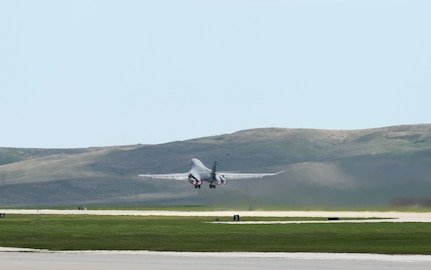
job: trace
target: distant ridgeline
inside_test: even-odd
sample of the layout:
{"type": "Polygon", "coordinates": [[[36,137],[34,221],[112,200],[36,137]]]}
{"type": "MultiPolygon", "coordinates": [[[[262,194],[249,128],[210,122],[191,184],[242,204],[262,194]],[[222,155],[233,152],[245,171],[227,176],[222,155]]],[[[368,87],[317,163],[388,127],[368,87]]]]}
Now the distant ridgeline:
{"type": "Polygon", "coordinates": [[[79,149],[34,149],[0,148],[0,207],[19,207],[115,205],[140,206],[149,205],[184,205],[239,206],[251,209],[270,206],[303,207],[347,207],[431,205],[431,124],[421,125],[410,125],[350,131],[328,130],[268,128],[239,131],[235,133],[156,145],[142,145],[103,147],[79,149]],[[206,188],[196,190],[186,182],[163,180],[146,180],[136,176],[143,173],[170,173],[188,170],[188,161],[195,156],[208,164],[218,159],[219,171],[268,172],[286,170],[282,175],[261,179],[231,181],[228,185],[211,192],[206,188]]]}

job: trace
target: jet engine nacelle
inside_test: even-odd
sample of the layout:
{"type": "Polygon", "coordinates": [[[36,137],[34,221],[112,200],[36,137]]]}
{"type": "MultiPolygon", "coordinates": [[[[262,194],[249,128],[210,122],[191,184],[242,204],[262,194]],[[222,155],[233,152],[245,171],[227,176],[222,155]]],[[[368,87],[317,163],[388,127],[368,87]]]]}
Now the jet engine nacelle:
{"type": "Polygon", "coordinates": [[[191,174],[189,174],[188,179],[189,183],[195,185],[195,186],[203,184],[202,183],[202,181],[197,179],[191,174]]]}
{"type": "Polygon", "coordinates": [[[218,175],[218,173],[215,177],[218,185],[226,185],[227,183],[227,179],[222,175],[218,175]]]}

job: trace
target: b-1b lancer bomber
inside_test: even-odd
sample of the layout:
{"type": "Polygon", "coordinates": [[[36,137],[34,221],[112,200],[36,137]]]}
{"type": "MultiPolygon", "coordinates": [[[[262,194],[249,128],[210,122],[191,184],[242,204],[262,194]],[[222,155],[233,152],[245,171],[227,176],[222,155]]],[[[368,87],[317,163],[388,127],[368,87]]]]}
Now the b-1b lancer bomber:
{"type": "Polygon", "coordinates": [[[238,179],[261,178],[267,176],[272,176],[277,175],[283,172],[282,171],[275,173],[246,173],[224,172],[216,172],[217,161],[214,162],[212,169],[207,168],[199,159],[193,158],[190,162],[190,168],[189,172],[185,173],[159,174],[142,174],[138,176],[159,179],[186,180],[196,188],[201,188],[201,186],[204,181],[209,183],[210,189],[215,189],[217,185],[226,185],[228,180],[238,179]]]}

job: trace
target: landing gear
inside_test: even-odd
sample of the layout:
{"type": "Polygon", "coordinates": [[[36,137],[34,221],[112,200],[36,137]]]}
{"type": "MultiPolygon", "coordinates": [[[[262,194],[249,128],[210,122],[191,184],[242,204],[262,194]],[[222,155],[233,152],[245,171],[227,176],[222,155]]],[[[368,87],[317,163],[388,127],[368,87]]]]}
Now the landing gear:
{"type": "Polygon", "coordinates": [[[210,189],[215,189],[216,187],[216,185],[211,184],[209,185],[210,189]]]}
{"type": "Polygon", "coordinates": [[[197,189],[199,188],[200,190],[201,186],[202,185],[197,185],[197,184],[194,186],[196,190],[197,189]]]}

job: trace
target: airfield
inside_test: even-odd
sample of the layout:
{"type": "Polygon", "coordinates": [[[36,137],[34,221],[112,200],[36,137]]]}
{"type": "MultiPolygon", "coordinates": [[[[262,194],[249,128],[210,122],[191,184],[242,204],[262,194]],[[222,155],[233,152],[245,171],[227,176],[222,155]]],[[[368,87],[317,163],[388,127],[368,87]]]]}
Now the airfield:
{"type": "MultiPolygon", "coordinates": [[[[362,269],[429,269],[431,265],[431,255],[394,255],[345,253],[259,252],[170,252],[136,251],[57,251],[13,248],[3,247],[0,251],[0,259],[3,267],[10,269],[83,269],[103,269],[107,270],[120,268],[135,269],[172,269],[180,266],[189,269],[236,269],[287,269],[362,269]]],[[[244,217],[307,217],[340,218],[340,220],[302,221],[258,221],[249,222],[233,221],[224,223],[231,224],[269,224],[307,223],[378,222],[420,222],[431,223],[431,213],[419,212],[329,211],[151,211],[115,210],[70,210],[30,209],[5,209],[0,212],[7,214],[70,215],[102,215],[125,216],[181,216],[226,217],[237,215],[244,217]],[[358,220],[354,218],[365,218],[365,220],[358,220]]]]}

